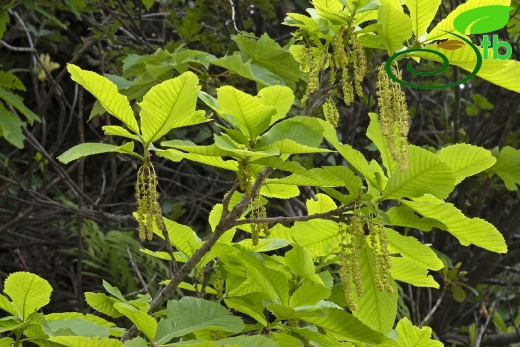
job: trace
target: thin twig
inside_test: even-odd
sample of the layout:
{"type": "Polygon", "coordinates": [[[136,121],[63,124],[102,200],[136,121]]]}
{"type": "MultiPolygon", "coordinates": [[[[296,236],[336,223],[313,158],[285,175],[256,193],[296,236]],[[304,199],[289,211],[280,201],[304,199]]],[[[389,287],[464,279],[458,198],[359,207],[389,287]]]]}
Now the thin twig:
{"type": "Polygon", "coordinates": [[[234,28],[239,34],[249,38],[258,39],[258,37],[245,34],[241,31],[238,28],[236,22],[236,14],[234,4],[232,0],[228,0],[230,4],[232,12],[232,18],[231,20],[233,24],[234,28]]]}

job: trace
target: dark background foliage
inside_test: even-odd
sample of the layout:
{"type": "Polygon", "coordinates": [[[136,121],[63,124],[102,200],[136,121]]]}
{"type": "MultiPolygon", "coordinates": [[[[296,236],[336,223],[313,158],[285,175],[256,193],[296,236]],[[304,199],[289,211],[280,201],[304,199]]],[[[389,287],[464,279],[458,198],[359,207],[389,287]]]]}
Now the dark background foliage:
{"type": "MultiPolygon", "coordinates": [[[[102,74],[121,75],[124,57],[150,54],[161,48],[171,52],[182,45],[221,57],[239,49],[230,37],[237,34],[234,25],[256,37],[266,33],[283,47],[292,39],[292,28],[281,25],[287,12],[304,12],[309,3],[302,0],[267,0],[235,1],[235,24],[232,19],[232,3],[227,0],[176,1],[172,0],[151,1],[148,11],[141,1],[103,0],[75,1],[0,1],[3,12],[9,14],[0,48],[0,70],[14,72],[24,84],[23,103],[42,120],[23,129],[25,148],[18,148],[0,138],[0,279],[17,270],[31,271],[49,280],[54,289],[52,310],[84,310],[82,292],[98,289],[103,277],[126,293],[157,289],[156,280],[166,278],[167,272],[165,265],[142,254],[135,235],[136,223],[131,214],[135,210],[134,186],[137,161],[113,154],[95,156],[64,166],[55,157],[79,142],[116,141],[105,137],[100,127],[115,121],[106,115],[95,116],[88,122],[95,100],[72,82],[65,68],[68,62],[102,74]],[[60,67],[41,78],[37,78],[46,53],[60,67]]],[[[409,317],[416,324],[427,322],[443,342],[452,341],[461,346],[473,344],[471,336],[487,336],[482,345],[500,346],[520,341],[519,324],[520,201],[517,191],[508,191],[501,181],[481,175],[463,181],[449,199],[468,216],[486,218],[504,234],[509,246],[508,254],[500,255],[471,247],[463,247],[446,232],[402,230],[435,247],[451,269],[435,278],[442,286],[439,291],[402,285],[400,315],[409,317]],[[494,311],[510,330],[500,332],[489,313],[494,311]]],[[[519,148],[520,96],[475,77],[466,87],[431,91],[405,89],[411,116],[410,143],[437,149],[449,143],[465,142],[491,149],[508,145],[519,148]]],[[[194,228],[202,238],[207,232],[207,217],[212,207],[231,186],[234,178],[227,173],[185,161],[173,164],[153,157],[160,179],[160,192],[164,215],[194,228]]],[[[343,140],[373,157],[370,144],[364,135],[368,122],[367,112],[376,112],[375,68],[387,58],[383,52],[368,50],[371,71],[363,85],[365,96],[347,107],[339,103],[341,118],[339,130],[343,140]]],[[[212,94],[219,85],[231,84],[247,92],[256,93],[256,83],[228,74],[225,69],[212,66],[207,70],[196,70],[205,91],[212,94]]],[[[520,13],[513,11],[513,19],[499,34],[513,46],[513,59],[520,60],[520,13]]],[[[299,215],[307,195],[303,193],[298,199],[273,202],[268,214],[299,215]]],[[[205,125],[176,132],[170,136],[202,143],[211,137],[213,129],[205,125]]],[[[327,156],[301,156],[294,158],[306,166],[341,163],[341,157],[331,154],[327,156]]],[[[458,1],[444,1],[437,22],[457,6],[458,1]]],[[[295,91],[300,98],[305,87],[302,82],[295,91]]],[[[161,250],[161,243],[151,242],[147,247],[161,250]]],[[[310,112],[321,117],[321,106],[310,112]]],[[[457,75],[463,72],[453,69],[451,73],[457,75]]]]}

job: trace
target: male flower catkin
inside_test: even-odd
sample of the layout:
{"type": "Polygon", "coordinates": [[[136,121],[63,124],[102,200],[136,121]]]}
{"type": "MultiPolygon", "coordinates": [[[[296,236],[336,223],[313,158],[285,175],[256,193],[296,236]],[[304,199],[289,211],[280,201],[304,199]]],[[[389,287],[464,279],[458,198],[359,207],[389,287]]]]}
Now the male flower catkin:
{"type": "MultiPolygon", "coordinates": [[[[383,65],[380,68],[378,73],[377,90],[380,123],[383,136],[386,138],[388,147],[394,160],[398,163],[400,171],[404,171],[408,167],[407,138],[409,127],[409,117],[405,95],[401,88],[400,84],[390,79],[383,65]],[[397,146],[394,131],[396,123],[398,128],[399,148],[397,146]]],[[[401,78],[401,74],[392,67],[395,75],[401,78]]]]}
{"type": "Polygon", "coordinates": [[[153,222],[155,221],[159,229],[163,230],[165,226],[163,222],[160,204],[158,203],[159,195],[157,192],[157,176],[153,166],[149,160],[146,160],[144,165],[139,168],[135,188],[135,195],[138,207],[137,212],[137,219],[139,231],[139,237],[141,241],[147,240],[151,240],[153,236],[153,222]]]}

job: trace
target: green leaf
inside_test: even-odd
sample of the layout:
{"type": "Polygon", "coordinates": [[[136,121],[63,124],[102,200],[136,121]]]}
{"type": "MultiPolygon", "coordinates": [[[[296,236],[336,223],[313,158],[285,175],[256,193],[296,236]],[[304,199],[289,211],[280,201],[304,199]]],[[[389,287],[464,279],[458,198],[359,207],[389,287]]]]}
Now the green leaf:
{"type": "MultiPolygon", "coordinates": [[[[190,258],[192,256],[194,251],[198,248],[200,242],[200,238],[196,234],[189,226],[183,225],[164,217],[163,218],[164,223],[168,232],[169,237],[172,244],[175,248],[190,258]]],[[[154,233],[160,237],[160,238],[165,239],[161,232],[158,228],[154,228],[154,233]]]]}
{"type": "Polygon", "coordinates": [[[504,182],[507,189],[511,191],[517,191],[517,184],[520,184],[520,150],[515,149],[509,146],[505,146],[507,147],[502,148],[498,156],[497,161],[495,165],[491,167],[490,171],[493,172],[501,178],[504,182]]]}
{"type": "Polygon", "coordinates": [[[107,337],[101,337],[103,338],[96,337],[74,336],[50,336],[49,341],[58,343],[61,345],[71,347],[90,347],[94,346],[99,347],[118,347],[123,345],[119,340],[111,339],[107,337]]]}
{"type": "MultiPolygon", "coordinates": [[[[493,55],[493,49],[489,48],[485,53],[481,47],[477,47],[481,55],[487,54],[488,59],[482,59],[482,65],[476,75],[492,83],[507,89],[520,93],[520,84],[515,80],[520,74],[520,62],[515,60],[511,60],[490,59],[493,55]]],[[[470,45],[465,45],[456,50],[442,50],[442,52],[448,59],[450,64],[458,66],[466,71],[471,72],[475,69],[477,58],[475,53],[470,45]]],[[[431,53],[423,52],[416,52],[411,55],[435,61],[442,62],[441,58],[431,53]]],[[[439,51],[437,44],[428,44],[423,48],[439,51]]],[[[453,38],[453,35],[448,38],[453,38]]]]}
{"type": "Polygon", "coordinates": [[[102,128],[107,136],[120,136],[124,137],[140,142],[140,140],[139,136],[131,133],[129,131],[122,127],[118,126],[103,126],[102,128]]]}
{"type": "Polygon", "coordinates": [[[338,246],[341,240],[337,223],[327,220],[311,220],[306,222],[296,222],[291,229],[291,234],[294,240],[303,248],[316,256],[325,256],[331,254],[338,246]]]}
{"type": "Polygon", "coordinates": [[[136,134],[139,134],[139,128],[132,109],[128,100],[125,96],[119,93],[116,85],[105,77],[94,72],[83,70],[77,66],[72,64],[68,64],[67,68],[73,80],[81,85],[91,93],[99,101],[106,111],[122,121],[131,130],[136,134]]]}
{"type": "MultiPolygon", "coordinates": [[[[15,340],[9,337],[2,337],[4,338],[0,338],[0,347],[10,347],[15,345],[15,340]]],[[[0,37],[1,39],[1,35],[0,37]]]]}
{"type": "Polygon", "coordinates": [[[418,240],[411,236],[403,236],[393,229],[385,228],[386,235],[388,240],[390,253],[398,253],[405,258],[412,261],[425,268],[435,270],[441,270],[444,266],[443,262],[439,259],[435,252],[429,247],[423,244],[418,240]]]}
{"type": "Polygon", "coordinates": [[[147,11],[150,10],[150,9],[153,5],[155,1],[156,0],[142,0],[142,3],[145,7],[147,11]]]}
{"type": "Polygon", "coordinates": [[[218,104],[223,113],[231,117],[239,126],[242,132],[249,137],[252,142],[270,126],[271,118],[276,112],[276,108],[267,106],[261,102],[259,98],[252,96],[230,86],[219,87],[217,92],[218,96],[218,104]]]}
{"type": "Polygon", "coordinates": [[[27,272],[15,272],[7,277],[4,283],[4,293],[10,297],[19,318],[25,321],[27,317],[49,303],[52,289],[48,281],[34,274],[27,272]]]}
{"type": "Polygon", "coordinates": [[[2,87],[6,89],[13,89],[25,91],[25,87],[19,78],[15,75],[11,73],[3,71],[0,71],[0,87],[2,87]]]}
{"type": "Polygon", "coordinates": [[[224,307],[213,302],[193,297],[183,297],[180,301],[170,300],[167,305],[167,315],[168,319],[162,320],[159,324],[156,341],[159,345],[166,343],[175,337],[181,337],[190,333],[206,329],[217,331],[227,331],[235,333],[241,332],[244,328],[244,324],[240,318],[234,316],[224,307]]]}
{"type": "Polygon", "coordinates": [[[436,14],[442,0],[404,0],[405,5],[408,7],[412,21],[413,32],[417,38],[421,37],[427,31],[428,27],[432,21],[436,14]]]}
{"type": "Polygon", "coordinates": [[[7,11],[7,10],[0,9],[0,39],[2,39],[4,34],[6,30],[7,24],[9,23],[10,19],[9,15],[7,11]]]}
{"type": "Polygon", "coordinates": [[[5,311],[14,316],[18,315],[17,314],[16,309],[12,302],[5,296],[1,294],[0,295],[0,309],[4,310],[5,311]]]}
{"type": "Polygon", "coordinates": [[[314,147],[318,147],[322,140],[323,136],[318,132],[306,125],[292,119],[289,119],[275,124],[272,128],[259,138],[254,148],[260,149],[272,144],[288,139],[305,146],[314,147]]]}
{"type": "Polygon", "coordinates": [[[97,311],[106,315],[113,318],[117,318],[123,316],[119,311],[115,309],[114,304],[120,302],[117,299],[110,297],[103,293],[99,293],[85,292],[85,299],[87,304],[97,311]]]}
{"type": "Polygon", "coordinates": [[[471,9],[458,14],[453,21],[453,26],[462,34],[483,34],[501,29],[503,27],[509,22],[509,12],[514,8],[507,6],[491,5],[471,9]]]}
{"type": "Polygon", "coordinates": [[[145,339],[139,336],[131,340],[126,341],[123,345],[125,347],[148,347],[149,345],[145,339]]]}
{"type": "Polygon", "coordinates": [[[11,105],[15,108],[21,113],[25,116],[29,124],[32,125],[34,121],[40,121],[40,118],[33,112],[28,108],[27,108],[19,97],[10,91],[0,87],[0,98],[11,105]]]}
{"type": "Polygon", "coordinates": [[[412,284],[417,287],[426,287],[439,288],[439,284],[436,282],[432,276],[428,274],[428,269],[406,258],[398,257],[391,257],[391,264],[390,274],[394,280],[412,284]]]}
{"type": "Polygon", "coordinates": [[[452,168],[441,160],[438,156],[428,151],[418,147],[410,145],[408,149],[409,166],[405,171],[397,171],[389,180],[383,193],[383,199],[396,199],[404,197],[418,197],[424,194],[432,194],[440,198],[446,198],[454,188],[455,179],[452,168]]]}
{"type": "Polygon", "coordinates": [[[395,206],[389,209],[386,213],[391,222],[387,225],[401,226],[405,227],[414,228],[425,231],[430,231],[434,226],[440,229],[444,229],[447,227],[439,221],[429,218],[420,218],[414,211],[407,207],[403,205],[399,206],[395,206]]]}
{"type": "Polygon", "coordinates": [[[20,149],[24,148],[23,142],[25,138],[22,132],[22,127],[24,127],[25,123],[21,121],[18,117],[9,111],[0,103],[0,136],[2,136],[9,142],[13,145],[20,149]]]}
{"type": "Polygon", "coordinates": [[[285,85],[293,89],[296,87],[295,83],[300,78],[301,74],[299,67],[299,63],[294,60],[294,58],[277,43],[266,34],[263,34],[258,40],[249,38],[242,35],[236,35],[232,38],[237,44],[239,48],[253,64],[266,69],[276,76],[278,76],[282,78],[285,85]]]}
{"type": "Polygon", "coordinates": [[[320,301],[328,298],[332,292],[321,284],[316,283],[309,280],[305,280],[294,292],[291,296],[289,300],[289,307],[294,308],[301,306],[311,306],[316,305],[320,301]]]}
{"type": "Polygon", "coordinates": [[[242,336],[231,337],[219,340],[214,342],[219,346],[237,346],[258,347],[280,347],[278,343],[264,336],[260,335],[246,336],[242,335],[242,336]]]}
{"type": "Polygon", "coordinates": [[[264,86],[279,85],[284,83],[280,76],[278,76],[271,72],[267,69],[253,64],[249,61],[243,62],[240,52],[236,52],[232,55],[228,55],[222,58],[218,59],[212,61],[212,64],[227,69],[231,72],[256,82],[264,86]]]}
{"type": "Polygon", "coordinates": [[[338,145],[336,148],[338,151],[347,161],[352,167],[364,176],[367,181],[374,187],[381,191],[382,189],[376,179],[374,174],[370,168],[365,158],[362,153],[352,148],[350,145],[345,144],[343,145],[338,145]]]}
{"type": "Polygon", "coordinates": [[[397,341],[401,347],[441,347],[444,345],[438,341],[431,340],[432,329],[428,327],[424,327],[420,328],[413,326],[411,322],[405,317],[398,322],[396,329],[397,334],[398,332],[397,341]]]}
{"type": "Polygon", "coordinates": [[[144,140],[148,143],[156,141],[172,129],[206,122],[203,111],[195,111],[197,96],[200,89],[197,76],[191,72],[186,72],[177,77],[163,82],[153,87],[144,95],[143,100],[139,105],[141,106],[140,117],[141,115],[141,128],[144,140]]]}
{"type": "Polygon", "coordinates": [[[291,271],[297,275],[302,278],[315,274],[315,268],[314,263],[312,259],[312,255],[308,252],[304,250],[301,246],[295,245],[291,250],[285,253],[285,264],[291,271]]]}
{"type": "Polygon", "coordinates": [[[350,341],[365,343],[375,346],[400,347],[396,342],[382,334],[368,327],[352,315],[340,309],[330,308],[323,308],[321,311],[323,315],[312,317],[302,317],[302,320],[322,328],[340,338],[344,338],[350,341]]]}
{"type": "Polygon", "coordinates": [[[397,0],[382,0],[378,13],[378,22],[381,26],[379,32],[381,39],[381,41],[387,49],[390,56],[395,52],[403,48],[403,42],[411,38],[412,34],[412,22],[409,16],[404,13],[399,1],[397,0]]]}
{"type": "Polygon", "coordinates": [[[52,336],[72,335],[90,337],[101,337],[105,336],[108,337],[110,333],[108,328],[96,324],[90,321],[79,318],[74,318],[70,319],[59,319],[48,321],[46,326],[44,326],[44,331],[47,335],[52,336]]]}
{"type": "Polygon", "coordinates": [[[441,149],[437,154],[441,159],[452,167],[455,178],[455,186],[467,177],[474,175],[487,169],[495,164],[496,160],[491,154],[489,150],[479,147],[466,144],[456,144],[441,149]]]}
{"type": "Polygon", "coordinates": [[[146,336],[148,340],[152,340],[155,336],[157,331],[157,321],[152,317],[145,312],[143,312],[131,305],[124,303],[115,303],[113,307],[135,324],[138,329],[146,336]]]}
{"type": "Polygon", "coordinates": [[[441,221],[446,227],[448,232],[457,238],[462,245],[466,246],[472,244],[493,252],[502,253],[507,252],[507,247],[504,239],[502,235],[493,225],[482,219],[476,218],[468,218],[452,204],[443,202],[443,201],[432,196],[424,196],[410,201],[403,200],[401,202],[423,216],[431,218],[441,221]]]}
{"type": "Polygon", "coordinates": [[[56,158],[61,162],[67,164],[82,157],[90,155],[112,152],[115,152],[128,154],[133,153],[134,144],[133,142],[129,142],[125,144],[120,146],[110,144],[102,143],[83,143],[75,146],[69,149],[56,158]]]}
{"type": "Polygon", "coordinates": [[[284,118],[290,109],[294,101],[294,95],[290,88],[282,86],[272,86],[261,89],[258,93],[258,96],[263,104],[276,108],[276,114],[272,116],[271,120],[271,124],[272,124],[284,118]]]}
{"type": "Polygon", "coordinates": [[[369,111],[370,123],[367,130],[367,137],[372,140],[378,149],[381,155],[382,162],[387,170],[387,176],[390,178],[395,171],[398,165],[393,158],[390,151],[388,147],[386,138],[383,136],[380,124],[378,119],[378,115],[369,111]]]}
{"type": "Polygon", "coordinates": [[[382,333],[386,336],[392,329],[397,312],[397,303],[398,293],[395,284],[391,278],[389,278],[390,284],[393,288],[393,292],[383,291],[379,290],[375,281],[376,277],[375,271],[374,256],[372,250],[368,247],[364,247],[360,255],[360,268],[363,284],[363,293],[360,297],[354,292],[355,302],[357,305],[357,310],[353,311],[353,315],[366,325],[371,328],[382,333]]]}
{"type": "Polygon", "coordinates": [[[271,182],[267,182],[260,188],[260,195],[271,198],[284,199],[288,199],[300,195],[300,191],[296,185],[292,185],[282,184],[271,182]]]}

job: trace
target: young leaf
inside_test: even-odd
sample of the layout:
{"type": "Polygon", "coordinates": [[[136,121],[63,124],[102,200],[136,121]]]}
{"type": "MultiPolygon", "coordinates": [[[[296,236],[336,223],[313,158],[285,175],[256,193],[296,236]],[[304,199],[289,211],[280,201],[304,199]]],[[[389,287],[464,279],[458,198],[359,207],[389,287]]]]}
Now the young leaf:
{"type": "Polygon", "coordinates": [[[457,238],[462,245],[466,246],[472,244],[493,252],[502,253],[507,252],[507,246],[502,235],[493,225],[482,219],[476,218],[468,218],[452,204],[446,203],[439,199],[432,196],[425,195],[412,201],[401,200],[404,204],[423,216],[439,220],[446,226],[448,232],[457,238]]]}
{"type": "Polygon", "coordinates": [[[370,119],[370,123],[368,127],[366,135],[371,140],[372,140],[378,149],[381,155],[382,162],[386,169],[388,177],[391,177],[395,171],[398,165],[393,158],[390,151],[388,147],[386,138],[383,136],[380,124],[378,119],[378,115],[374,113],[370,112],[369,115],[370,119]]]}
{"type": "Polygon", "coordinates": [[[73,80],[81,85],[90,92],[93,96],[97,98],[103,107],[111,114],[122,121],[130,129],[136,134],[139,134],[139,128],[132,109],[126,96],[119,93],[116,85],[105,77],[94,72],[83,70],[77,66],[72,64],[68,64],[67,69],[71,75],[72,80],[73,80]]]}
{"type": "Polygon", "coordinates": [[[441,159],[452,167],[455,177],[455,186],[465,178],[474,175],[487,169],[495,164],[496,160],[492,155],[490,151],[481,147],[474,146],[467,144],[456,144],[441,149],[437,154],[441,159]]]}
{"type": "Polygon", "coordinates": [[[295,197],[300,195],[300,191],[296,185],[281,184],[273,182],[268,182],[263,185],[260,190],[260,195],[267,197],[281,199],[287,199],[295,197]]]}
{"type": "Polygon", "coordinates": [[[0,309],[5,311],[14,316],[16,316],[17,315],[15,306],[14,305],[7,297],[1,294],[0,295],[0,309]]]}
{"type": "Polygon", "coordinates": [[[120,312],[114,308],[114,304],[120,302],[116,298],[110,297],[103,293],[99,293],[85,292],[85,299],[87,304],[97,311],[106,315],[113,318],[117,318],[123,316],[120,312]]]}
{"type": "Polygon", "coordinates": [[[314,317],[302,317],[302,320],[322,328],[339,338],[343,338],[349,341],[360,342],[376,346],[399,347],[399,344],[393,340],[380,333],[368,327],[352,315],[340,309],[332,308],[324,308],[320,311],[324,314],[314,317]]]}
{"type": "Polygon", "coordinates": [[[439,284],[436,282],[432,276],[428,274],[428,269],[419,265],[413,261],[407,259],[403,257],[391,257],[391,264],[392,264],[390,272],[391,275],[394,280],[412,284],[417,287],[426,287],[439,288],[439,284]]]}
{"type": "Polygon", "coordinates": [[[33,112],[28,108],[25,105],[19,97],[10,91],[0,87],[0,99],[2,99],[6,102],[10,104],[26,117],[29,124],[32,125],[34,121],[40,121],[40,118],[33,112]]]}
{"type": "Polygon", "coordinates": [[[305,280],[294,292],[291,296],[289,300],[289,307],[294,308],[301,306],[311,306],[316,305],[320,301],[328,298],[331,293],[330,289],[326,288],[321,284],[316,283],[309,280],[305,280]]]}
{"type": "Polygon", "coordinates": [[[271,86],[262,89],[258,92],[258,96],[263,104],[274,107],[276,110],[276,114],[272,116],[271,120],[271,124],[272,124],[285,117],[288,112],[294,101],[294,96],[290,88],[282,86],[271,86]]]}
{"type": "Polygon", "coordinates": [[[404,0],[405,5],[408,7],[412,21],[412,26],[414,35],[418,38],[422,36],[426,32],[428,27],[432,21],[436,14],[442,0],[404,0]]]}
{"type": "Polygon", "coordinates": [[[383,193],[383,199],[396,199],[404,197],[418,197],[424,194],[432,194],[440,198],[445,198],[454,188],[455,179],[452,168],[433,153],[415,146],[409,145],[408,149],[409,163],[408,168],[404,171],[398,171],[390,178],[383,193]]]}
{"type": "Polygon", "coordinates": [[[155,337],[157,329],[157,321],[152,317],[145,312],[139,310],[133,306],[125,303],[118,303],[114,304],[114,308],[125,316],[136,325],[137,328],[151,341],[155,337]]]}
{"type": "Polygon", "coordinates": [[[72,347],[90,347],[94,346],[99,347],[119,347],[123,345],[119,340],[111,339],[107,337],[96,337],[74,336],[50,336],[49,341],[53,342],[58,343],[63,346],[72,347]]]}
{"type": "Polygon", "coordinates": [[[378,13],[378,22],[381,26],[379,32],[382,42],[388,50],[388,54],[391,55],[396,51],[400,50],[403,46],[404,41],[410,39],[412,35],[412,22],[409,16],[404,13],[399,1],[397,0],[382,0],[378,13]]]}
{"type": "Polygon", "coordinates": [[[83,143],[75,146],[69,149],[56,158],[61,162],[67,164],[82,157],[90,155],[112,152],[115,152],[129,154],[133,153],[134,142],[129,142],[125,144],[120,146],[103,143],[83,143]]]}
{"type": "Polygon", "coordinates": [[[177,77],[163,82],[153,87],[144,95],[143,100],[140,104],[141,128],[144,140],[148,143],[156,141],[172,129],[192,125],[203,123],[206,121],[203,111],[195,111],[197,95],[200,90],[197,76],[191,72],[186,72],[177,77]]]}
{"type": "Polygon", "coordinates": [[[231,116],[236,123],[240,126],[241,131],[253,141],[268,128],[271,122],[271,117],[276,114],[276,108],[267,106],[261,102],[259,98],[249,95],[230,86],[219,87],[217,93],[219,106],[222,112],[227,116],[231,116]]]}
{"type": "Polygon", "coordinates": [[[396,252],[405,258],[414,262],[428,269],[437,270],[443,269],[444,265],[433,250],[420,242],[412,236],[403,236],[393,229],[385,228],[385,230],[388,240],[390,251],[392,253],[396,252]]]}
{"type": "Polygon", "coordinates": [[[428,327],[424,327],[420,328],[413,326],[411,322],[405,317],[398,322],[396,329],[397,334],[398,332],[397,341],[401,347],[441,347],[444,345],[438,341],[431,340],[432,329],[428,327]]]}
{"type": "Polygon", "coordinates": [[[332,221],[326,220],[311,220],[306,222],[296,222],[291,229],[291,235],[296,242],[306,250],[316,256],[325,256],[331,254],[338,246],[341,240],[338,230],[338,224],[332,221]]]}
{"type": "Polygon", "coordinates": [[[27,272],[15,272],[7,277],[4,283],[4,293],[10,297],[13,304],[20,319],[25,320],[33,313],[49,303],[52,289],[48,281],[34,274],[27,272]]]}
{"type": "Polygon", "coordinates": [[[374,269],[375,268],[373,251],[368,247],[364,247],[360,255],[359,261],[361,265],[360,269],[363,283],[363,293],[360,297],[354,292],[355,302],[357,305],[357,310],[353,311],[353,315],[366,325],[371,328],[382,333],[386,336],[392,329],[397,311],[397,303],[398,293],[393,279],[389,278],[389,282],[393,289],[393,293],[379,290],[375,281],[376,275],[374,269]]]}
{"type": "Polygon", "coordinates": [[[213,302],[193,297],[183,297],[180,301],[170,300],[167,305],[167,315],[168,319],[162,320],[159,324],[156,341],[159,345],[166,343],[175,337],[180,337],[199,330],[205,329],[209,329],[217,331],[227,331],[237,333],[243,330],[244,324],[240,318],[234,316],[224,307],[213,302]]]}
{"type": "Polygon", "coordinates": [[[314,263],[312,259],[312,255],[308,252],[304,250],[301,246],[295,245],[292,249],[285,254],[285,264],[290,270],[301,278],[304,278],[311,275],[315,274],[315,268],[314,263]]]}
{"type": "Polygon", "coordinates": [[[504,182],[507,189],[511,191],[517,191],[517,184],[520,184],[520,150],[517,150],[509,146],[505,146],[507,147],[502,148],[497,159],[496,164],[489,170],[500,177],[504,182]]]}

